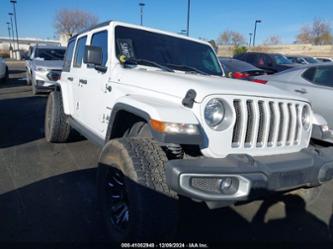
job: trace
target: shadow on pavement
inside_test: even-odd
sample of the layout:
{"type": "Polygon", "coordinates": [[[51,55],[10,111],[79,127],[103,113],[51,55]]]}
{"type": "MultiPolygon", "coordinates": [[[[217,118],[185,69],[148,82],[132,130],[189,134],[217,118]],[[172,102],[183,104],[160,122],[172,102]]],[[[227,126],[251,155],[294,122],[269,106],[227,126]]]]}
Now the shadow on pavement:
{"type": "MultiPolygon", "coordinates": [[[[0,245],[2,241],[12,242],[55,242],[78,243],[104,243],[108,240],[97,204],[96,189],[96,168],[84,170],[80,170],[48,178],[7,193],[0,195],[0,245]]],[[[217,210],[209,210],[203,205],[187,200],[181,200],[181,216],[177,241],[204,242],[221,242],[229,245],[246,243],[255,244],[266,242],[271,243],[276,242],[281,243],[285,242],[306,243],[320,243],[320,249],[331,241],[328,226],[306,210],[304,200],[297,196],[291,195],[272,200],[264,201],[252,221],[248,221],[230,207],[217,210]],[[286,217],[265,222],[265,216],[271,206],[280,201],[284,203],[286,212],[286,217]]]]}
{"type": "Polygon", "coordinates": [[[231,208],[226,208],[215,210],[208,210],[204,205],[187,203],[182,207],[183,211],[182,218],[186,217],[181,222],[181,229],[186,240],[191,241],[195,240],[200,241],[219,242],[223,241],[228,243],[231,242],[239,243],[248,242],[258,243],[262,242],[275,243],[287,242],[290,243],[319,243],[323,245],[327,245],[333,241],[330,235],[329,227],[322,221],[312,214],[306,211],[304,201],[301,197],[294,195],[285,195],[278,198],[265,200],[251,221],[245,219],[231,208]],[[265,216],[267,215],[269,208],[278,202],[282,202],[285,207],[286,217],[265,222],[265,216]]]}
{"type": "Polygon", "coordinates": [[[44,127],[44,121],[46,98],[41,96],[35,96],[33,97],[26,97],[11,99],[6,99],[0,100],[0,115],[1,119],[0,126],[0,148],[4,148],[8,147],[22,144],[39,139],[44,137],[42,128],[44,127]]]}
{"type": "Polygon", "coordinates": [[[96,168],[67,173],[36,182],[10,192],[0,195],[0,246],[2,242],[68,242],[72,243],[79,242],[100,242],[105,241],[105,236],[96,204],[96,168]]]}

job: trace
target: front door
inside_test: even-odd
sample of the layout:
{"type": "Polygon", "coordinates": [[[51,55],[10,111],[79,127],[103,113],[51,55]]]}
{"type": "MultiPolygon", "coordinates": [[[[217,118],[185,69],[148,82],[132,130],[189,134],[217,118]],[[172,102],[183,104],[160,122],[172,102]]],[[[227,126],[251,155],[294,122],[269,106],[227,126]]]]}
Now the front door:
{"type": "Polygon", "coordinates": [[[108,86],[110,72],[108,53],[108,30],[101,30],[95,32],[88,36],[87,44],[93,46],[102,48],[103,56],[102,66],[108,67],[107,68],[106,72],[97,71],[93,65],[84,65],[84,73],[79,74],[80,96],[81,101],[80,102],[80,119],[84,121],[88,128],[103,139],[106,133],[110,111],[111,110],[106,110],[106,98],[110,96],[111,89],[108,86]]]}

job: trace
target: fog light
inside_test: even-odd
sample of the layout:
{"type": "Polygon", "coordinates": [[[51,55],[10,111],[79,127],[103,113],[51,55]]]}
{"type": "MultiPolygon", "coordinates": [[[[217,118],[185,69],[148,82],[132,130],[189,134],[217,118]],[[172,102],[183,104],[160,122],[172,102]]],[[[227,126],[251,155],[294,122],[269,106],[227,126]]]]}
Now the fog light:
{"type": "Polygon", "coordinates": [[[223,194],[227,195],[231,195],[235,194],[238,190],[239,184],[239,180],[237,178],[233,177],[227,177],[222,179],[221,180],[220,185],[220,189],[223,194]]]}

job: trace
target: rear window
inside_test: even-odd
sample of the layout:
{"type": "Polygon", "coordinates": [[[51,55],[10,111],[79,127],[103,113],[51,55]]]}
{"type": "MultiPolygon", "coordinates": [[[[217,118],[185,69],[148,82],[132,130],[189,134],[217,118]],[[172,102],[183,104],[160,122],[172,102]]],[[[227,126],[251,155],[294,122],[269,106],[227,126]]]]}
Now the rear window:
{"type": "Polygon", "coordinates": [[[65,55],[63,71],[65,71],[69,72],[70,70],[71,63],[73,55],[74,47],[75,43],[75,39],[70,41],[69,41],[66,51],[65,55]]]}
{"type": "Polygon", "coordinates": [[[242,61],[229,59],[220,59],[221,63],[222,64],[224,69],[229,72],[244,72],[260,70],[256,67],[248,63],[242,61]]]}
{"type": "Polygon", "coordinates": [[[333,87],[333,66],[323,66],[321,67],[315,67],[311,68],[304,72],[302,76],[307,80],[315,84],[324,86],[329,87],[333,87]]]}

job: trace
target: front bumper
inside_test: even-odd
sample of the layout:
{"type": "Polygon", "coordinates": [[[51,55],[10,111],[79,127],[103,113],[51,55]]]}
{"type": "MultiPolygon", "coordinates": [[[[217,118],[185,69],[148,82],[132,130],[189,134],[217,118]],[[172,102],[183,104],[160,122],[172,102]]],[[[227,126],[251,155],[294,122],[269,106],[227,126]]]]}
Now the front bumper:
{"type": "Polygon", "coordinates": [[[41,90],[43,89],[48,90],[53,88],[56,83],[56,81],[51,81],[47,76],[49,72],[49,71],[45,72],[36,72],[35,75],[36,88],[41,90]]]}
{"type": "Polygon", "coordinates": [[[333,178],[333,148],[319,148],[321,149],[308,148],[296,153],[289,154],[257,157],[251,157],[247,155],[230,155],[225,158],[216,159],[212,158],[181,160],[172,160],[167,163],[166,178],[168,185],[179,194],[200,201],[205,201],[211,208],[228,205],[232,204],[239,201],[255,199],[266,193],[291,190],[303,187],[312,187],[317,186],[333,178]],[[237,188],[237,191],[226,192],[221,190],[221,183],[228,179],[236,185],[232,188],[237,188]]]}
{"type": "Polygon", "coordinates": [[[325,141],[324,142],[333,144],[333,130],[326,125],[313,125],[313,128],[311,138],[321,141],[325,141]]]}

